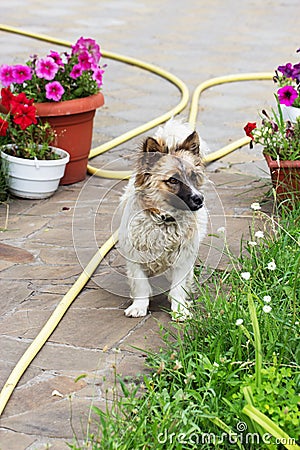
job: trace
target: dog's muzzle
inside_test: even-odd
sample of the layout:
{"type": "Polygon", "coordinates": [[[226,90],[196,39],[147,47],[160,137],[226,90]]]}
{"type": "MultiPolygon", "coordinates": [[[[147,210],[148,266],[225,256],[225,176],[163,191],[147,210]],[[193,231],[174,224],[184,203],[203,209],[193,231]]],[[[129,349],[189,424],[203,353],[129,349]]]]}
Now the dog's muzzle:
{"type": "Polygon", "coordinates": [[[198,210],[203,207],[204,203],[204,196],[201,194],[192,194],[187,200],[187,205],[191,211],[195,211],[198,210]]]}
{"type": "Polygon", "coordinates": [[[191,191],[187,193],[186,191],[184,192],[179,192],[179,194],[170,196],[170,197],[169,201],[171,205],[180,210],[185,210],[196,211],[203,207],[204,203],[204,195],[198,192],[196,193],[191,191]]]}

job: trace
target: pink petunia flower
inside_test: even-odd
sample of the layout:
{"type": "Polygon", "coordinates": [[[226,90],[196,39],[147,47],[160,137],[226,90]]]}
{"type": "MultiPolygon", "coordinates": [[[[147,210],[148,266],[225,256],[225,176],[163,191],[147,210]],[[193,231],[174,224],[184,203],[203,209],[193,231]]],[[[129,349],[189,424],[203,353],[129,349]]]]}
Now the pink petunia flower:
{"type": "Polygon", "coordinates": [[[51,50],[49,54],[49,55],[46,56],[52,58],[57,65],[63,67],[64,65],[63,61],[59,53],[55,51],[51,50]]]}
{"type": "Polygon", "coordinates": [[[70,73],[70,77],[74,79],[75,79],[82,75],[82,71],[83,71],[81,64],[75,64],[71,72],[70,73]]]}
{"type": "Polygon", "coordinates": [[[5,64],[3,64],[0,68],[0,80],[3,86],[7,87],[8,86],[12,83],[14,82],[13,67],[5,64]]]}
{"type": "Polygon", "coordinates": [[[287,106],[291,106],[296,98],[298,97],[298,94],[296,90],[291,86],[284,86],[277,91],[279,102],[281,104],[283,104],[287,106]]]}
{"type": "Polygon", "coordinates": [[[40,59],[36,61],[36,66],[35,68],[37,77],[39,78],[43,78],[47,80],[53,80],[55,76],[59,69],[58,63],[57,65],[52,58],[53,57],[45,57],[47,58],[40,59]]]}
{"type": "Polygon", "coordinates": [[[90,55],[92,56],[93,62],[94,64],[98,64],[99,61],[101,56],[100,47],[96,42],[96,41],[90,38],[86,38],[80,37],[72,48],[72,55],[77,54],[84,50],[87,50],[90,55]]]}
{"type": "Polygon", "coordinates": [[[79,63],[81,66],[83,70],[87,70],[91,69],[93,61],[93,60],[88,52],[89,51],[84,50],[79,53],[78,58],[79,63]]]}
{"type": "Polygon", "coordinates": [[[59,82],[55,81],[54,82],[48,83],[45,86],[46,94],[46,98],[50,100],[59,101],[61,100],[62,96],[64,93],[65,92],[63,87],[59,82]]]}
{"type": "Polygon", "coordinates": [[[100,88],[102,86],[103,82],[103,78],[104,70],[103,70],[96,66],[93,70],[92,78],[96,81],[98,87],[100,88]]]}
{"type": "Polygon", "coordinates": [[[15,65],[14,67],[13,65],[13,70],[14,82],[18,84],[22,84],[23,82],[27,80],[31,80],[32,76],[32,69],[29,67],[25,65],[15,65]]]}

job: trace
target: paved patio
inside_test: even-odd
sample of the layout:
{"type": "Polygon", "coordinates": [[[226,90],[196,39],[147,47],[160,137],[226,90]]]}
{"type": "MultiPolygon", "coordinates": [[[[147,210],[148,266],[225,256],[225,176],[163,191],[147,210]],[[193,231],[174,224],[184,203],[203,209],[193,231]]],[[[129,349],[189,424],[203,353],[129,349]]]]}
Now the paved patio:
{"type": "MultiPolygon", "coordinates": [[[[30,0],[13,0],[0,8],[2,23],[38,33],[43,33],[73,42],[80,36],[93,37],[107,50],[132,56],[161,66],[183,79],[191,91],[201,82],[211,77],[233,73],[272,71],[278,64],[296,60],[299,2],[292,0],[283,3],[254,0],[244,3],[236,0],[207,2],[189,0],[184,3],[168,0],[163,3],[157,1],[76,1],[41,3],[30,0]]],[[[149,316],[139,319],[126,319],[123,311],[128,303],[128,290],[124,273],[124,263],[116,248],[107,256],[73,304],[47,343],[26,371],[13,394],[0,420],[0,450],[17,450],[66,449],[75,429],[79,438],[84,436],[91,401],[102,408],[113,396],[115,371],[131,382],[137,380],[145,371],[145,350],[159,351],[162,343],[159,333],[159,324],[169,326],[168,303],[163,296],[152,301],[149,316]],[[75,381],[83,373],[85,377],[75,381]]],[[[12,369],[99,246],[105,242],[118,223],[118,199],[125,183],[87,176],[86,181],[69,186],[60,186],[58,191],[51,199],[34,201],[11,198],[8,205],[0,205],[0,275],[2,295],[0,301],[0,388],[4,384],[12,369]]],[[[212,182],[207,185],[206,202],[210,217],[210,231],[199,256],[205,265],[223,270],[229,261],[222,255],[223,239],[216,237],[218,228],[225,226],[227,240],[234,253],[239,252],[241,238],[248,236],[251,217],[250,203],[263,199],[270,186],[267,169],[260,150],[244,148],[208,166],[207,175],[212,182]]],[[[180,101],[177,90],[162,79],[130,66],[108,60],[103,91],[107,104],[96,113],[93,146],[99,145],[167,111],[180,101]]],[[[197,128],[212,150],[216,150],[243,135],[243,126],[248,121],[255,121],[259,110],[273,103],[273,87],[271,82],[246,82],[216,87],[205,93],[201,99],[197,128]]],[[[43,55],[50,49],[61,50],[56,46],[0,31],[0,64],[22,62],[32,53],[43,55]]],[[[135,139],[93,160],[93,165],[127,168],[132,167],[132,157],[141,138],[135,139]]]]}

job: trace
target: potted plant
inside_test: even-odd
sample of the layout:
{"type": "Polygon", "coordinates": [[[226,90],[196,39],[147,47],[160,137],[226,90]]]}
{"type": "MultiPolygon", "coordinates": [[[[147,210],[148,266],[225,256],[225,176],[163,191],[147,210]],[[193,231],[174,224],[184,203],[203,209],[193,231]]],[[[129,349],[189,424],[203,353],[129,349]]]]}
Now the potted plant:
{"type": "Polygon", "coordinates": [[[85,178],[89,154],[92,141],[93,121],[96,109],[104,104],[104,95],[100,92],[104,68],[99,66],[101,54],[99,45],[92,39],[80,37],[69,52],[58,53],[51,50],[44,59],[35,55],[23,65],[16,65],[10,66],[5,64],[0,67],[0,80],[5,87],[10,87],[11,91],[16,94],[23,93],[33,99],[38,115],[43,121],[47,121],[55,131],[56,138],[53,144],[68,151],[70,155],[70,162],[67,166],[65,174],[60,183],[65,184],[72,184],[85,178]]]}
{"type": "Polygon", "coordinates": [[[54,140],[54,132],[49,124],[41,122],[36,115],[36,109],[33,103],[33,99],[28,99],[26,95],[22,92],[16,95],[11,92],[9,88],[2,88],[1,93],[2,99],[2,103],[7,113],[0,115],[0,131],[1,165],[7,166],[9,191],[13,194],[25,198],[37,199],[49,197],[55,192],[64,173],[66,165],[69,160],[69,155],[65,150],[53,147],[49,144],[54,140]]]}
{"type": "Polygon", "coordinates": [[[251,138],[250,147],[255,143],[261,144],[263,148],[263,153],[269,168],[273,185],[275,189],[277,200],[292,205],[294,201],[299,201],[300,193],[300,117],[297,118],[295,123],[284,119],[279,102],[277,108],[278,112],[273,111],[271,116],[264,109],[262,112],[262,122],[261,127],[257,127],[257,123],[248,123],[244,128],[246,135],[251,138]]]}
{"type": "MultiPolygon", "coordinates": [[[[275,72],[274,81],[278,86],[277,95],[278,100],[280,104],[284,119],[289,121],[295,122],[297,117],[300,115],[300,62],[295,64],[289,62],[284,65],[280,65],[275,72]]],[[[300,52],[299,48],[296,52],[300,52]]]]}

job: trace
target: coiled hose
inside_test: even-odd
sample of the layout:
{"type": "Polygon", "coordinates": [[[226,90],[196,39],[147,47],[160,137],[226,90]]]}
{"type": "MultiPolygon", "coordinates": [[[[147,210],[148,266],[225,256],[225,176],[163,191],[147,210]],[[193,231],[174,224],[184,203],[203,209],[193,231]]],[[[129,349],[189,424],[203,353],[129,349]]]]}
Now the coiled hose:
{"type": "MultiPolygon", "coordinates": [[[[0,394],[0,416],[21,377],[37,354],[42,348],[62,319],[67,310],[82,290],[95,271],[102,260],[118,241],[118,229],[101,247],[95,254],[71,288],[64,296],[52,314],[39,333],[16,364],[5,384],[0,394]]],[[[89,157],[91,159],[137,136],[162,123],[181,112],[189,102],[189,92],[185,83],[172,74],[154,65],[129,57],[105,51],[101,51],[104,57],[135,66],[153,73],[167,80],[179,89],[181,96],[180,102],[173,108],[164,114],[91,150],[89,157]]],[[[216,85],[240,81],[263,80],[272,80],[273,73],[264,72],[260,73],[238,74],[212,78],[200,84],[193,93],[190,109],[189,122],[194,129],[197,117],[199,98],[203,91],[216,85]]],[[[14,27],[0,24],[0,30],[67,47],[71,46],[70,42],[39,34],[30,33],[14,27]]],[[[220,158],[235,150],[248,144],[250,139],[246,137],[236,141],[205,157],[205,163],[207,164],[220,158]]],[[[129,179],[131,171],[123,171],[101,170],[88,165],[88,172],[104,178],[121,179],[129,179]]]]}

